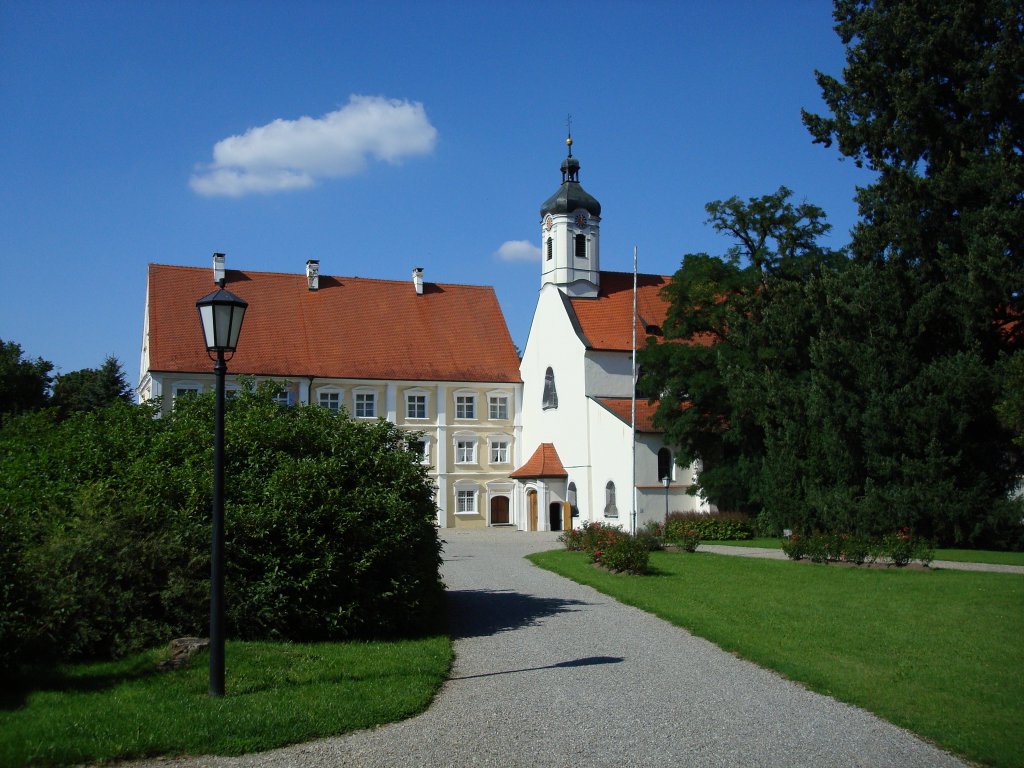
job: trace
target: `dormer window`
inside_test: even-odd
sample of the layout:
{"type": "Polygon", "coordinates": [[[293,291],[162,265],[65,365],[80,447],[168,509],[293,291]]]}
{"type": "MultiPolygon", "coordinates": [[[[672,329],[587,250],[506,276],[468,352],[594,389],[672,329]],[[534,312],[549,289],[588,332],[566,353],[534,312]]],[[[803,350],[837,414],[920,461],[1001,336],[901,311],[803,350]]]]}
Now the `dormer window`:
{"type": "Polygon", "coordinates": [[[543,409],[554,409],[558,407],[558,403],[557,392],[555,386],[554,376],[552,368],[548,366],[545,376],[542,405],[543,409]]]}
{"type": "Polygon", "coordinates": [[[582,234],[578,234],[574,236],[575,256],[578,258],[587,258],[587,251],[586,236],[582,234]]]}

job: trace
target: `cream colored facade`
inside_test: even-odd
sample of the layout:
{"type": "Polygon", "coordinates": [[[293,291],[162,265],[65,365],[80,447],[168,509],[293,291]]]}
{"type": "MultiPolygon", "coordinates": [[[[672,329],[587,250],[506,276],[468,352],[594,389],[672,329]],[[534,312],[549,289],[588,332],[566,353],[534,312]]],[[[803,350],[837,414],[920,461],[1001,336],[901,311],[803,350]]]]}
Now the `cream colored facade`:
{"type": "MultiPolygon", "coordinates": [[[[342,408],[356,420],[372,421],[381,417],[410,433],[410,440],[421,443],[425,463],[436,485],[437,523],[441,528],[466,528],[513,524],[514,486],[508,475],[520,462],[522,384],[505,382],[447,382],[312,378],[274,378],[286,387],[282,402],[291,405],[320,405],[334,410],[342,408]]],[[[142,401],[161,397],[164,412],[173,407],[173,399],[186,393],[211,391],[214,386],[213,373],[201,375],[147,371],[138,389],[142,401]]],[[[229,372],[227,383],[228,391],[237,386],[229,372]]],[[[268,377],[254,377],[258,383],[268,377]]]]}

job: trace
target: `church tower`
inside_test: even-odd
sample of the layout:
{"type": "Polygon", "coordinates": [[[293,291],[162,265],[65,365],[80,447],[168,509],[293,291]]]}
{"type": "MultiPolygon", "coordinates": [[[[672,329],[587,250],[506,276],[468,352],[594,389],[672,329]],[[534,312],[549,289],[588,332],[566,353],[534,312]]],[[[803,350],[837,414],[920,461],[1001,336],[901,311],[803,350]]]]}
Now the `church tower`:
{"type": "Polygon", "coordinates": [[[542,232],[542,286],[549,283],[556,285],[564,293],[572,297],[597,297],[599,288],[599,231],[601,208],[600,203],[583,189],[578,178],[580,163],[572,154],[572,134],[567,139],[568,155],[561,165],[562,185],[540,208],[542,232]]]}

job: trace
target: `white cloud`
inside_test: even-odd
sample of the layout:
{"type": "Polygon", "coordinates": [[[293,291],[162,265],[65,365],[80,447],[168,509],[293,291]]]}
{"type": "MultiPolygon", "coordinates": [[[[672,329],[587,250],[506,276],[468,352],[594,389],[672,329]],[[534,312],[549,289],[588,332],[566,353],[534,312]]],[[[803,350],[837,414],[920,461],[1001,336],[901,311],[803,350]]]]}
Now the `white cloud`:
{"type": "Polygon", "coordinates": [[[495,253],[498,258],[505,261],[539,261],[541,256],[541,251],[538,246],[526,240],[514,240],[503,243],[495,253]]]}
{"type": "Polygon", "coordinates": [[[268,193],[311,187],[318,179],[355,175],[365,168],[370,157],[397,165],[404,157],[431,153],[436,143],[437,132],[428,119],[421,103],[352,94],[347,105],[320,118],[302,117],[296,120],[280,119],[219,141],[213,148],[213,162],[200,167],[190,180],[191,189],[202,195],[236,197],[252,193],[268,193]]]}

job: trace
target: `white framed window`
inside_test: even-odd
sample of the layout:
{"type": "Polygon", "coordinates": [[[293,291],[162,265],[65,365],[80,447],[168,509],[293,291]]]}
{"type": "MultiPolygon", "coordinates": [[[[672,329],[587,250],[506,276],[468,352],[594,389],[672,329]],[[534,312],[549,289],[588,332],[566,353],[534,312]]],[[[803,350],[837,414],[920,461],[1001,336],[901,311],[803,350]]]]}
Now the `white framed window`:
{"type": "Polygon", "coordinates": [[[455,442],[456,464],[476,464],[476,449],[477,443],[476,438],[468,437],[458,437],[455,442]]]}
{"type": "Polygon", "coordinates": [[[455,415],[457,419],[476,419],[476,394],[462,393],[455,396],[456,411],[455,415]]]}
{"type": "Polygon", "coordinates": [[[357,391],[354,395],[355,411],[355,418],[376,418],[376,393],[371,391],[357,391]]]}
{"type": "Polygon", "coordinates": [[[473,515],[478,513],[478,489],[476,484],[463,482],[456,485],[455,492],[455,515],[473,515]]]}
{"type": "Polygon", "coordinates": [[[342,402],[342,392],[339,390],[322,389],[318,391],[318,404],[336,414],[341,410],[342,402]]]}
{"type": "Polygon", "coordinates": [[[419,457],[421,463],[430,465],[430,442],[427,438],[420,436],[410,438],[408,445],[408,449],[419,457]]]}
{"type": "Polygon", "coordinates": [[[427,419],[427,402],[428,394],[421,392],[408,392],[406,395],[406,419],[427,419]]]}
{"type": "Polygon", "coordinates": [[[509,417],[509,406],[508,408],[509,399],[508,395],[504,393],[489,394],[488,403],[489,419],[494,420],[507,420],[509,417]]]}
{"type": "Polygon", "coordinates": [[[489,445],[490,451],[490,463],[495,464],[505,464],[509,463],[509,447],[510,443],[507,438],[496,438],[491,440],[489,445]]]}
{"type": "Polygon", "coordinates": [[[173,385],[172,392],[172,401],[177,401],[179,397],[195,397],[202,393],[202,385],[196,382],[178,382],[173,385]]]}

